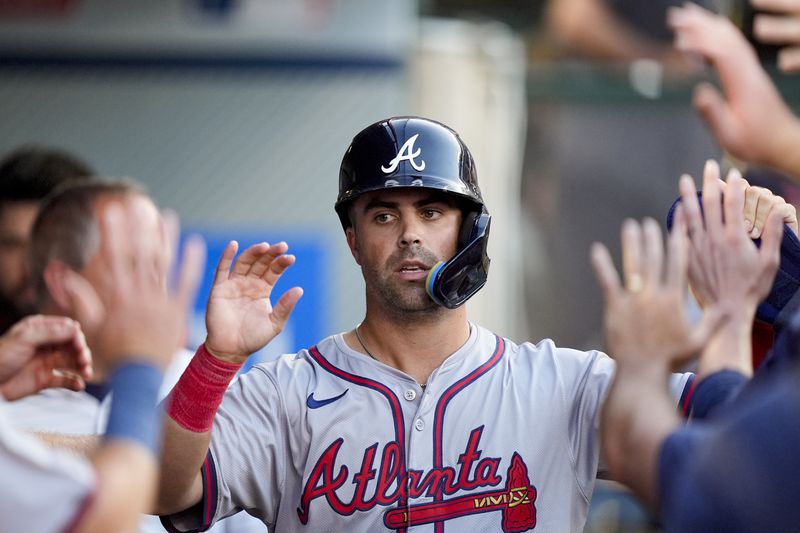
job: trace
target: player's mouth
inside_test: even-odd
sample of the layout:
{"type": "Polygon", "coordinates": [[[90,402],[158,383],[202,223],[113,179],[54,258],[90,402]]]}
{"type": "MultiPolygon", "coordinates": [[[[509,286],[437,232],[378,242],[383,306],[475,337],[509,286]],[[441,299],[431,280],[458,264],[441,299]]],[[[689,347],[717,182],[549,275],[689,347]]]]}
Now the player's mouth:
{"type": "Polygon", "coordinates": [[[421,279],[424,280],[427,276],[430,267],[421,261],[407,260],[401,263],[395,271],[403,281],[416,281],[421,279]]]}

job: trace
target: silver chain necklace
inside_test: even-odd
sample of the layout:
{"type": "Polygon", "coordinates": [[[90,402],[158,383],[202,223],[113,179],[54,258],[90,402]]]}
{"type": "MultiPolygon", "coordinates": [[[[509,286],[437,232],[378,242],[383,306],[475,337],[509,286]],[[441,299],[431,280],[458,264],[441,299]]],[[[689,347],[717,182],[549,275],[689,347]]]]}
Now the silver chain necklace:
{"type": "MultiPolygon", "coordinates": [[[[372,353],[366,345],[361,336],[359,330],[361,323],[356,326],[354,331],[359,342],[362,347],[370,357],[374,360],[378,361],[376,357],[372,353]]],[[[424,390],[427,384],[418,383],[419,386],[424,390]]]]}

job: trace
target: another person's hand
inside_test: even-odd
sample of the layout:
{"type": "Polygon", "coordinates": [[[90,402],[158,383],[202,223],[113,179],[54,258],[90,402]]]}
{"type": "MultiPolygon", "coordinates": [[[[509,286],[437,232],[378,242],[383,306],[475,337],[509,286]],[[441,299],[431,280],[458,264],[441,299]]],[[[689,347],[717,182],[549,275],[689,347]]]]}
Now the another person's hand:
{"type": "Polygon", "coordinates": [[[164,215],[162,233],[164,246],[160,249],[144,241],[144,236],[137,229],[145,214],[139,212],[136,205],[115,204],[108,207],[100,222],[100,230],[104,233],[102,241],[107,244],[98,252],[105,254],[110,275],[114,281],[112,288],[100,297],[86,290],[90,283],[76,272],[70,272],[65,284],[68,291],[75,302],[79,322],[91,324],[98,333],[95,338],[96,348],[112,361],[143,360],[164,368],[169,364],[185,333],[188,315],[195,298],[205,261],[205,247],[201,238],[191,237],[185,246],[179,273],[172,289],[167,287],[179,231],[176,216],[164,215]]]}
{"type": "Polygon", "coordinates": [[[15,400],[51,387],[58,387],[81,391],[85,385],[84,380],[92,377],[91,356],[78,322],[65,317],[36,315],[24,318],[0,338],[0,394],[8,400],[15,400]]]}
{"type": "Polygon", "coordinates": [[[763,187],[752,186],[748,185],[745,192],[744,212],[745,229],[753,240],[762,237],[768,217],[774,212],[781,219],[782,223],[786,225],[797,235],[798,231],[798,222],[796,208],[791,204],[786,203],[784,198],[763,187]]]}
{"type": "Polygon", "coordinates": [[[769,12],[769,14],[759,14],[755,16],[753,31],[755,38],[764,43],[784,46],[778,53],[778,67],[785,72],[793,73],[800,72],[800,0],[751,0],[752,5],[757,9],[769,12]]]}
{"type": "Polygon", "coordinates": [[[621,281],[606,247],[596,242],[592,249],[592,261],[605,301],[604,326],[608,354],[627,366],[658,367],[662,365],[676,365],[697,354],[710,336],[720,320],[720,315],[713,310],[707,311],[702,322],[694,326],[689,324],[685,311],[687,258],[687,242],[685,222],[677,221],[669,238],[667,255],[665,260],[660,228],[654,220],[646,218],[642,225],[632,220],[626,220],[622,229],[622,243],[624,286],[621,281]]]}
{"type": "Polygon", "coordinates": [[[234,261],[238,246],[233,240],[225,249],[218,265],[207,308],[206,321],[208,335],[205,345],[209,353],[226,362],[241,364],[253,353],[262,348],[281,332],[293,309],[302,295],[302,289],[297,287],[292,288],[282,295],[273,308],[270,296],[278,280],[295,261],[295,257],[286,253],[289,246],[283,242],[275,244],[259,243],[248,248],[234,261]]]}
{"type": "Polygon", "coordinates": [[[773,167],[800,179],[800,159],[796,156],[800,133],[800,124],[783,100],[768,75],[761,66],[754,50],[739,30],[726,18],[712,13],[693,4],[680,8],[672,8],[668,15],[668,23],[675,33],[675,47],[682,51],[699,55],[712,64],[718,73],[724,95],[710,83],[702,83],[695,90],[694,105],[721,146],[733,156],[746,162],[773,167]]]}
{"type": "Polygon", "coordinates": [[[730,171],[725,185],[724,208],[719,167],[715,161],[707,161],[704,171],[703,183],[702,214],[693,180],[686,174],[680,179],[681,205],[680,217],[684,218],[689,229],[690,241],[689,279],[691,288],[701,306],[722,305],[728,313],[741,317],[747,324],[751,321],[757,305],[769,292],[778,266],[784,209],[770,203],[769,197],[756,190],[754,194],[746,194],[748,184],[735,169],[730,171]],[[764,223],[760,249],[752,241],[746,220],[749,212],[763,217],[764,223]],[[759,197],[765,201],[759,214],[759,197]],[[746,198],[750,200],[751,206],[747,205],[746,198]]]}

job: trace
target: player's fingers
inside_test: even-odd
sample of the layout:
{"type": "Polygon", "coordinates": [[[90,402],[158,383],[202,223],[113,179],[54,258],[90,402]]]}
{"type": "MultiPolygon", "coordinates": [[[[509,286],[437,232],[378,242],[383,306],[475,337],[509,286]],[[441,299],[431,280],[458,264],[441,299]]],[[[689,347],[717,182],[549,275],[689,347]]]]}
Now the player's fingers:
{"type": "Polygon", "coordinates": [[[783,47],[778,53],[778,66],[783,72],[790,73],[796,73],[800,72],[800,46],[783,47]]]}
{"type": "Polygon", "coordinates": [[[722,222],[721,193],[719,183],[720,170],[717,162],[713,160],[709,160],[705,163],[703,182],[703,197],[702,201],[705,225],[709,237],[713,239],[722,237],[723,229],[722,222]]]}
{"type": "Polygon", "coordinates": [[[736,236],[746,234],[745,225],[742,213],[744,209],[745,201],[745,192],[748,187],[747,181],[743,179],[740,172],[735,169],[731,169],[728,174],[727,181],[727,191],[724,197],[723,202],[725,226],[725,230],[730,234],[736,236]]]}
{"type": "Polygon", "coordinates": [[[754,226],[750,233],[750,237],[753,239],[759,238],[762,234],[768,217],[773,211],[781,215],[782,213],[781,206],[786,205],[784,200],[780,196],[776,196],[765,188],[765,193],[759,197],[754,220],[754,226]]]}
{"type": "Polygon", "coordinates": [[[800,43],[800,18],[791,16],[760,14],[755,17],[753,24],[753,33],[760,42],[771,44],[795,44],[800,43]]]}
{"type": "Polygon", "coordinates": [[[75,369],[79,376],[87,380],[92,378],[93,374],[92,359],[91,352],[86,341],[85,336],[79,325],[78,331],[72,341],[70,348],[74,352],[75,369]]]}
{"type": "Polygon", "coordinates": [[[621,284],[619,276],[608,249],[602,244],[597,242],[592,244],[591,253],[591,261],[595,274],[597,280],[607,304],[618,295],[621,290],[621,284]]]}
{"type": "Polygon", "coordinates": [[[232,240],[225,247],[216,268],[214,280],[214,285],[217,285],[229,279],[231,265],[238,250],[238,241],[232,240]]]}
{"type": "Polygon", "coordinates": [[[688,241],[685,211],[682,205],[677,208],[675,215],[673,226],[668,238],[667,242],[668,252],[667,250],[666,283],[670,287],[683,289],[686,282],[688,263],[688,241]]]}
{"type": "Polygon", "coordinates": [[[303,289],[299,287],[293,287],[281,296],[277,303],[274,307],[271,316],[271,320],[277,332],[282,331],[289,317],[303,294],[303,289]]]}
{"type": "Polygon", "coordinates": [[[642,270],[642,274],[646,286],[655,287],[661,283],[662,277],[664,255],[662,233],[658,223],[653,219],[648,217],[644,219],[642,227],[644,242],[644,249],[642,270]]]}
{"type": "Polygon", "coordinates": [[[284,273],[296,260],[295,256],[290,254],[283,254],[272,261],[269,268],[262,278],[268,284],[267,293],[268,297],[271,293],[278,280],[284,273]]]}
{"type": "Polygon", "coordinates": [[[205,266],[206,254],[206,248],[204,240],[198,235],[191,235],[187,240],[183,252],[175,299],[179,308],[179,312],[185,313],[189,311],[193,305],[195,300],[205,266]]]}
{"type": "Polygon", "coordinates": [[[800,9],[800,4],[798,4],[797,0],[750,0],[751,5],[761,11],[783,12],[788,13],[797,13],[800,9]]]}
{"type": "Polygon", "coordinates": [[[126,296],[130,294],[133,281],[131,271],[132,260],[131,256],[136,255],[136,251],[130,246],[124,246],[129,241],[126,236],[125,215],[121,206],[117,201],[109,204],[102,219],[102,230],[104,234],[101,245],[105,250],[106,261],[117,291],[126,296]]]}
{"type": "Polygon", "coordinates": [[[681,198],[681,208],[685,216],[688,231],[691,237],[697,239],[704,233],[704,222],[697,193],[694,182],[691,176],[684,174],[679,181],[679,187],[681,198]]]}
{"type": "Polygon", "coordinates": [[[81,391],[85,389],[85,381],[78,376],[58,368],[46,370],[48,373],[39,381],[40,385],[40,389],[53,388],[64,388],[75,391],[81,391]]]}
{"type": "Polygon", "coordinates": [[[631,292],[637,292],[642,290],[644,282],[642,275],[642,233],[640,225],[635,221],[631,219],[626,219],[623,223],[621,234],[622,251],[623,273],[626,289],[631,292]]]}
{"type": "Polygon", "coordinates": [[[164,277],[165,281],[169,281],[173,265],[177,259],[176,252],[180,237],[180,225],[177,213],[171,210],[165,210],[161,213],[160,220],[160,226],[162,238],[162,250],[159,265],[159,273],[164,277]]]}
{"type": "Polygon", "coordinates": [[[65,269],[63,277],[63,288],[72,305],[77,321],[87,327],[93,328],[100,324],[105,314],[105,307],[100,297],[89,281],[79,274],[69,269],[65,269]]]}
{"type": "Polygon", "coordinates": [[[37,315],[27,317],[12,328],[13,335],[20,341],[34,347],[51,344],[55,344],[71,342],[73,338],[79,330],[78,323],[69,318],[65,317],[37,315]]]}
{"type": "Polygon", "coordinates": [[[759,252],[759,256],[762,264],[762,268],[765,276],[774,276],[780,262],[780,250],[783,234],[783,225],[780,213],[773,211],[767,218],[759,252]]]}
{"type": "Polygon", "coordinates": [[[743,217],[745,221],[745,228],[748,233],[752,231],[756,215],[756,208],[758,204],[760,187],[749,186],[745,192],[745,199],[743,211],[743,217]]]}
{"type": "Polygon", "coordinates": [[[249,247],[243,252],[239,256],[234,262],[231,271],[231,277],[236,276],[243,276],[247,275],[254,264],[258,259],[269,250],[269,244],[262,242],[249,247]]]}
{"type": "Polygon", "coordinates": [[[288,251],[288,244],[284,240],[269,247],[267,251],[253,266],[250,273],[255,276],[262,277],[267,273],[273,260],[288,251]]]}

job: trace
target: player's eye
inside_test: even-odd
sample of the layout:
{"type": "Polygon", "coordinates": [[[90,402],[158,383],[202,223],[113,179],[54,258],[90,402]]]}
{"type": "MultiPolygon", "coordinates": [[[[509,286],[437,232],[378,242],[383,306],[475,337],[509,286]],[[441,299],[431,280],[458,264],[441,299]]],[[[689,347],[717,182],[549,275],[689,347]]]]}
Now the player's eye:
{"type": "Polygon", "coordinates": [[[393,215],[389,213],[383,212],[381,213],[377,213],[374,217],[375,222],[380,223],[386,223],[392,220],[393,219],[393,215]]]}
{"type": "Polygon", "coordinates": [[[429,209],[425,209],[421,212],[422,218],[428,220],[435,220],[442,216],[442,214],[440,210],[428,208],[429,209]]]}

